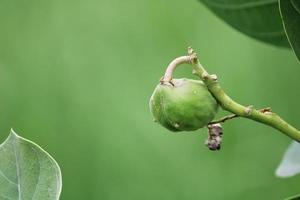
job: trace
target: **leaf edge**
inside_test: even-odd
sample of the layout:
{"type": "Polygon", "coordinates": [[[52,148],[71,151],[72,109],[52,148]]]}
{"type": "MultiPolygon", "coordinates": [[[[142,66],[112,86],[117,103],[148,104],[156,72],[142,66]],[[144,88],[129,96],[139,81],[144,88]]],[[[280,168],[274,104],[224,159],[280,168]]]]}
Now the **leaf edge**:
{"type": "Polygon", "coordinates": [[[293,52],[296,57],[298,62],[300,63],[300,55],[298,56],[295,51],[293,46],[290,40],[289,35],[287,32],[283,17],[281,9],[281,1],[283,0],[278,0],[278,2],[279,10],[283,26],[283,29],[287,38],[287,40],[293,52]]]}
{"type": "Polygon", "coordinates": [[[57,170],[58,177],[57,184],[58,185],[57,188],[58,189],[56,199],[59,200],[62,190],[62,174],[61,169],[59,165],[55,159],[45,150],[40,146],[34,142],[25,138],[24,138],[20,136],[11,128],[8,136],[0,145],[0,147],[4,145],[5,143],[11,139],[13,140],[20,139],[34,146],[43,153],[47,156],[49,157],[49,158],[53,163],[56,166],[57,170]]]}

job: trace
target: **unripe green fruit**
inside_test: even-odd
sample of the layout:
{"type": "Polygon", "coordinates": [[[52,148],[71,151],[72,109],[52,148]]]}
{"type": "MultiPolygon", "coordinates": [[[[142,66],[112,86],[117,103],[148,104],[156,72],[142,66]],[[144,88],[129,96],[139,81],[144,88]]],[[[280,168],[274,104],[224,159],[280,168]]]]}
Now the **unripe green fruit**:
{"type": "Polygon", "coordinates": [[[205,126],[211,121],[212,121],[217,111],[218,107],[218,103],[208,90],[202,81],[193,80],[189,79],[173,79],[172,82],[175,85],[167,84],[159,84],[156,88],[150,99],[150,109],[153,115],[155,121],[156,121],[166,128],[172,131],[191,131],[196,130],[205,126]]]}

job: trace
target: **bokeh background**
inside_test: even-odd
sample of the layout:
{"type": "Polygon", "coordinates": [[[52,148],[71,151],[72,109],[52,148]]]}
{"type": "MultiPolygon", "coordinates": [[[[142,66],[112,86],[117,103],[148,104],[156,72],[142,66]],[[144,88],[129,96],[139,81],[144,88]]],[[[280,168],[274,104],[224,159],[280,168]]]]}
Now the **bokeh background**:
{"type": "MultiPolygon", "coordinates": [[[[259,108],[269,106],[293,125],[300,127],[300,112],[299,103],[300,97],[299,82],[300,66],[291,50],[274,47],[249,38],[229,27],[196,0],[164,0],[160,1],[116,0],[53,0],[49,1],[33,0],[26,1],[14,0],[1,0],[0,7],[0,137],[2,142],[7,136],[12,126],[18,134],[37,143],[55,157],[61,167],[63,175],[63,185],[62,200],[120,200],[148,200],[159,199],[163,200],[224,199],[280,199],[300,192],[299,186],[300,176],[282,180],[275,177],[274,172],[290,139],[273,129],[245,119],[232,120],[224,125],[225,132],[223,147],[220,152],[210,152],[203,144],[206,138],[206,130],[177,134],[171,133],[153,122],[148,106],[148,100],[169,62],[177,56],[185,55],[187,46],[192,45],[199,55],[202,62],[210,72],[217,73],[224,88],[238,102],[259,108]]],[[[194,78],[189,66],[177,69],[176,76],[194,78]]]]}

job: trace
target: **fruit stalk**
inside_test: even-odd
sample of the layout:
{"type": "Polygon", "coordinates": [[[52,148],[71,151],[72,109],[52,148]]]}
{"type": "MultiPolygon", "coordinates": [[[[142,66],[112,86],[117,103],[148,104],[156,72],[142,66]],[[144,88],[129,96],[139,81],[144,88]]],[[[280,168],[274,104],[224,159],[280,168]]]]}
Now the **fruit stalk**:
{"type": "Polygon", "coordinates": [[[251,106],[244,106],[236,102],[229,97],[224,91],[221,87],[217,80],[217,76],[213,74],[209,74],[200,63],[196,55],[190,47],[188,50],[188,56],[180,57],[180,62],[176,59],[169,65],[170,67],[172,63],[172,68],[166,71],[165,75],[162,79],[162,81],[170,82],[171,80],[172,74],[175,68],[174,64],[178,65],[183,63],[187,63],[193,65],[193,74],[198,75],[204,83],[223,109],[232,113],[239,117],[244,117],[267,125],[276,129],[285,134],[296,141],[300,142],[300,131],[286,122],[278,115],[270,110],[264,111],[255,109],[251,106]]]}

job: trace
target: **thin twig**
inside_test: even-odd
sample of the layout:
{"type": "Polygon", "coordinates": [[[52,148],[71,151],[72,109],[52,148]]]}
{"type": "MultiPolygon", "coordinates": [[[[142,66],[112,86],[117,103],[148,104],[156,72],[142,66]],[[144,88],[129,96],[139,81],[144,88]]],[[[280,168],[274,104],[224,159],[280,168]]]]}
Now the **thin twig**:
{"type": "Polygon", "coordinates": [[[211,121],[208,125],[216,124],[219,123],[223,123],[231,119],[237,118],[239,116],[235,114],[230,114],[232,115],[228,115],[217,120],[213,121],[211,121]]]}
{"type": "MultiPolygon", "coordinates": [[[[219,123],[223,123],[229,120],[239,117],[237,114],[230,114],[232,115],[228,115],[221,118],[217,120],[213,121],[211,121],[208,125],[216,124],[219,123]]],[[[267,112],[271,112],[271,108],[269,107],[265,108],[258,110],[263,113],[267,112]]]]}

